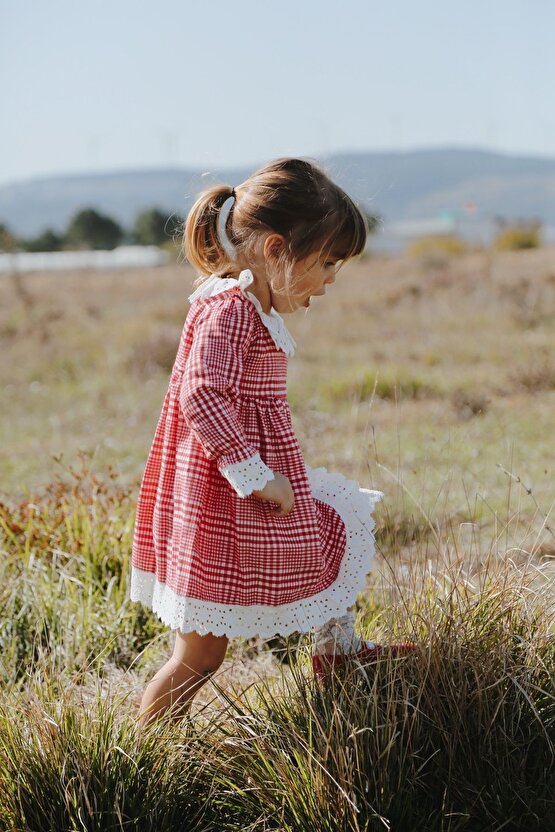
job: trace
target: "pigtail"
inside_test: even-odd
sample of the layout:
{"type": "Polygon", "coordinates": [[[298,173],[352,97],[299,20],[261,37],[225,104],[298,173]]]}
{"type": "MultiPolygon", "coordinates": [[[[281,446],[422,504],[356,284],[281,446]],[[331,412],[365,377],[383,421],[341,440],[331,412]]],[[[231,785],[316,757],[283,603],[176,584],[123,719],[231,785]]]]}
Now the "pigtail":
{"type": "Polygon", "coordinates": [[[190,210],[184,225],[182,247],[185,257],[199,275],[192,285],[196,289],[210,274],[227,275],[237,274],[241,266],[256,262],[266,233],[276,233],[282,236],[285,244],[277,254],[267,258],[266,268],[272,292],[287,294],[295,289],[294,267],[297,262],[313,256],[323,261],[332,255],[340,264],[364,252],[369,231],[369,224],[364,211],[331,179],[325,170],[312,160],[284,156],[269,162],[235,188],[219,184],[202,191],[190,210]],[[221,215],[223,205],[235,193],[235,198],[225,219],[221,215]]]}
{"type": "Polygon", "coordinates": [[[230,257],[223,246],[218,233],[218,222],[221,209],[224,203],[233,193],[233,186],[223,185],[215,185],[201,193],[190,210],[185,223],[182,246],[184,255],[193,268],[203,275],[208,275],[229,270],[231,263],[230,257]]]}

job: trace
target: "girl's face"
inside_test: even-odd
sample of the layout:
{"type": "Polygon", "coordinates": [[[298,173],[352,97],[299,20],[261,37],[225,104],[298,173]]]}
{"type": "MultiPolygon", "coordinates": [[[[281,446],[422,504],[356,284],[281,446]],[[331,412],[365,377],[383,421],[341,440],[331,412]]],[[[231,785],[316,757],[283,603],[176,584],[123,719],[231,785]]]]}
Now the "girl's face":
{"type": "Polygon", "coordinates": [[[272,306],[280,313],[288,313],[293,312],[302,307],[309,308],[312,296],[325,295],[326,285],[335,282],[336,266],[339,260],[331,255],[325,261],[318,261],[314,253],[303,260],[298,261],[293,271],[294,279],[294,289],[290,295],[280,294],[272,294],[272,306]]]}

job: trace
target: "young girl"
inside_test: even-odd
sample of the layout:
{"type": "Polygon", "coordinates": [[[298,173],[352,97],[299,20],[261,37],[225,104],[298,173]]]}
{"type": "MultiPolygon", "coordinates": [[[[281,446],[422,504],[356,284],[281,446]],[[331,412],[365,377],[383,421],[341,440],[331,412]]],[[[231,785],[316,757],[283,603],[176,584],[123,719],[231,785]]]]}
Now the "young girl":
{"type": "MultiPolygon", "coordinates": [[[[141,726],[178,702],[180,716],[189,710],[194,695],[221,664],[230,638],[283,635],[315,629],[312,665],[320,680],[332,664],[341,663],[346,655],[369,660],[384,648],[355,636],[353,610],[357,595],[363,588],[375,553],[372,510],[384,492],[362,488],[342,475],[306,465],[293,429],[287,395],[287,365],[296,345],[281,315],[310,305],[312,295],[324,295],[328,284],[334,282],[338,265],[364,251],[368,229],[366,218],[349,197],[315,163],[295,158],[281,158],[267,164],[234,189],[220,184],[203,191],[187,215],[183,250],[189,262],[201,273],[189,309],[139,492],[133,542],[130,598],[151,608],[176,634],[173,655],[147,685],[141,703],[141,726]],[[224,224],[223,205],[233,198],[224,224]]],[[[413,644],[388,645],[396,653],[411,649],[413,644]]]]}

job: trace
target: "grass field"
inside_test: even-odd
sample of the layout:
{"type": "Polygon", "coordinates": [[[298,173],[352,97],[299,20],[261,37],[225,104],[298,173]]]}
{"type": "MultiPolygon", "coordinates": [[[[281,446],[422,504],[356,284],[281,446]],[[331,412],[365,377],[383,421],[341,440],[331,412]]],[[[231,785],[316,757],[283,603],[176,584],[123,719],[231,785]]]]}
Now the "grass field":
{"type": "MultiPolygon", "coordinates": [[[[390,510],[418,526],[441,521],[495,523],[496,513],[507,512],[509,501],[533,530],[539,530],[554,498],[553,482],[555,406],[555,248],[495,255],[474,254],[450,260],[441,256],[422,259],[372,257],[344,267],[325,298],[316,298],[310,310],[284,317],[299,346],[289,365],[289,394],[295,427],[308,463],[329,467],[385,492],[390,510]]],[[[1,467],[3,492],[13,496],[47,488],[59,454],[69,463],[81,448],[94,456],[93,467],[100,472],[111,463],[124,483],[135,483],[142,473],[188,306],[193,273],[183,265],[144,271],[65,274],[31,274],[0,281],[0,333],[3,393],[1,467]]]]}
{"type": "Polygon", "coordinates": [[[357,603],[358,623],[365,637],[377,641],[410,636],[423,646],[418,656],[393,667],[383,662],[373,674],[324,696],[311,686],[306,638],[234,640],[219,674],[195,698],[192,723],[161,728],[142,741],[134,735],[133,717],[144,683],[172,649],[172,636],[151,613],[126,600],[135,498],[185,318],[194,273],[178,265],[143,271],[5,276],[0,279],[1,414],[0,483],[0,673],[5,698],[0,709],[0,829],[96,829],[469,830],[547,830],[555,806],[554,498],[555,494],[555,248],[528,251],[414,258],[369,256],[340,270],[335,284],[309,309],[284,318],[299,346],[289,365],[288,387],[294,425],[307,463],[336,470],[386,494],[376,510],[377,562],[357,603]],[[161,742],[167,765],[159,767],[161,742]]]}

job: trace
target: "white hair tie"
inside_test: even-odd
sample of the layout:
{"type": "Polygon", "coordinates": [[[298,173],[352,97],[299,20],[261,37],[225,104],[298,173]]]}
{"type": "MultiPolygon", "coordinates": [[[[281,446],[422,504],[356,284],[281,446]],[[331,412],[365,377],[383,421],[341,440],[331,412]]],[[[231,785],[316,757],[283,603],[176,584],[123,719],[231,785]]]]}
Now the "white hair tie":
{"type": "Polygon", "coordinates": [[[237,253],[237,249],[231,242],[228,237],[225,228],[226,222],[232,207],[233,207],[233,203],[229,204],[228,208],[224,208],[231,198],[235,199],[235,188],[233,188],[232,194],[225,200],[221,207],[218,218],[217,229],[218,234],[221,244],[231,260],[235,259],[237,253]]]}

